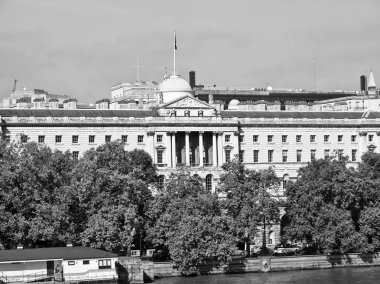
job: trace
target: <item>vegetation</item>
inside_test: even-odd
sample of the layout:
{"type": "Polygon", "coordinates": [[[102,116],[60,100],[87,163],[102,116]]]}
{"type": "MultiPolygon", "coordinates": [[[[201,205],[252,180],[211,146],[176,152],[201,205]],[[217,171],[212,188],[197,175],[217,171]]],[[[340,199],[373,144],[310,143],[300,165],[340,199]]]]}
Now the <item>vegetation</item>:
{"type": "Polygon", "coordinates": [[[28,247],[38,247],[61,246],[68,242],[125,254],[136,241],[142,240],[160,253],[162,257],[173,260],[182,271],[192,271],[207,260],[227,261],[236,251],[237,244],[252,243],[262,227],[280,223],[279,206],[286,206],[286,215],[282,219],[284,240],[306,242],[321,251],[330,252],[337,248],[344,252],[359,250],[363,252],[373,252],[380,248],[380,154],[366,153],[357,169],[347,168],[347,160],[343,158],[329,158],[311,161],[307,166],[299,170],[299,179],[295,182],[289,182],[286,191],[286,205],[270,195],[278,189],[280,182],[272,169],[257,171],[247,169],[238,160],[224,164],[218,194],[207,191],[202,180],[197,176],[193,176],[188,168],[181,168],[173,172],[163,188],[153,197],[152,190],[157,181],[157,171],[150,156],[142,150],[126,151],[122,142],[108,143],[88,151],[78,160],[74,160],[69,152],[53,151],[48,147],[36,143],[10,144],[0,140],[0,245],[6,248],[14,248],[19,242],[28,247]]]}
{"type": "Polygon", "coordinates": [[[380,154],[368,153],[362,157],[362,161],[357,170],[347,167],[345,158],[338,159],[332,158],[311,161],[307,166],[299,170],[300,178],[294,183],[290,183],[286,191],[287,201],[287,219],[288,223],[285,229],[285,238],[295,241],[304,241],[315,246],[321,251],[330,252],[334,249],[339,249],[343,252],[354,250],[359,250],[363,252],[373,252],[380,247],[379,231],[380,193],[379,172],[380,154]]]}

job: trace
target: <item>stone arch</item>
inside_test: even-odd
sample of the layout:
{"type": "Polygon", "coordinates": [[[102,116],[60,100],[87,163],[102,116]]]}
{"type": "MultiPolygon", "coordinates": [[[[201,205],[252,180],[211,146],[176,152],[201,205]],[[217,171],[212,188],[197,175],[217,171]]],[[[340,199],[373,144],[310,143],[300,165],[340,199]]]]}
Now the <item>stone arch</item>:
{"type": "Polygon", "coordinates": [[[275,232],[271,230],[270,230],[268,234],[268,242],[270,245],[274,245],[275,243],[275,232]]]}

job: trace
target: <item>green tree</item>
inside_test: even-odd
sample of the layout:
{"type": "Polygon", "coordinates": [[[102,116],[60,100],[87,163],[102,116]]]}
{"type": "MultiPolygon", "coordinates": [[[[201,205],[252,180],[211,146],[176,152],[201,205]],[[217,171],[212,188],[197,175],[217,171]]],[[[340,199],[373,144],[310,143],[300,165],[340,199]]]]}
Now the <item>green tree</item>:
{"type": "Polygon", "coordinates": [[[37,245],[49,246],[63,243],[71,237],[73,222],[70,207],[75,201],[75,194],[65,190],[70,180],[70,173],[73,163],[69,152],[53,151],[47,147],[35,143],[17,144],[10,144],[2,142],[0,157],[0,200],[2,205],[0,209],[1,213],[0,224],[1,231],[0,236],[1,242],[8,248],[13,247],[19,242],[31,247],[37,245]]]}
{"type": "Polygon", "coordinates": [[[363,193],[366,189],[367,183],[359,177],[355,171],[346,167],[346,159],[342,159],[326,158],[327,159],[313,160],[306,166],[300,169],[299,174],[300,178],[294,183],[289,184],[286,191],[287,201],[286,214],[290,221],[288,225],[285,229],[285,235],[288,239],[300,241],[306,241],[327,252],[331,251],[333,248],[338,247],[343,251],[360,248],[363,242],[363,238],[359,232],[359,225],[360,213],[365,203],[365,199],[363,199],[363,193]]]}
{"type": "Polygon", "coordinates": [[[217,195],[207,191],[204,187],[199,177],[191,176],[189,170],[185,168],[181,168],[170,176],[170,180],[161,192],[155,196],[149,210],[150,222],[148,225],[148,239],[157,249],[165,251],[169,253],[172,260],[179,266],[180,270],[185,271],[197,269],[198,265],[204,262],[208,259],[217,259],[224,262],[235,250],[236,240],[233,235],[232,226],[233,220],[224,214],[217,195]]]}
{"type": "MultiPolygon", "coordinates": [[[[264,229],[267,224],[275,224],[279,222],[279,201],[270,194],[274,192],[278,189],[280,182],[272,168],[265,170],[256,171],[248,169],[239,161],[235,160],[225,164],[222,167],[224,171],[220,179],[220,187],[222,192],[226,193],[226,197],[224,204],[228,215],[232,217],[234,221],[234,229],[240,242],[252,242],[257,234],[259,227],[263,226],[264,229]]],[[[265,243],[263,243],[264,248],[265,250],[265,243]]],[[[247,248],[249,251],[249,244],[247,248]]]]}
{"type": "Polygon", "coordinates": [[[116,141],[99,146],[84,153],[83,157],[79,160],[74,169],[72,187],[77,190],[80,204],[79,214],[82,221],[81,225],[83,229],[80,235],[80,243],[94,247],[99,247],[117,252],[127,249],[131,246],[133,232],[136,232],[139,236],[143,236],[146,217],[147,207],[152,197],[149,187],[156,179],[156,169],[149,154],[140,150],[135,150],[131,152],[125,151],[124,146],[121,142],[116,141]]]}

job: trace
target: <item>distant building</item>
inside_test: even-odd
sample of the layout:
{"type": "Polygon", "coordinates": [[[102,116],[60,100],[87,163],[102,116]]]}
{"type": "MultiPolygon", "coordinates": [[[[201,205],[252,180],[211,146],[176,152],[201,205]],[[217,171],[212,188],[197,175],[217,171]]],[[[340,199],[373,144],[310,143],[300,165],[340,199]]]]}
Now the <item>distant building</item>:
{"type": "Polygon", "coordinates": [[[30,89],[24,88],[21,90],[16,90],[12,92],[10,96],[3,99],[3,108],[49,108],[53,105],[49,102],[55,102],[58,104],[54,104],[54,108],[58,108],[62,104],[64,100],[70,99],[70,97],[66,95],[62,95],[50,94],[46,91],[39,89],[30,89]]]}
{"type": "Polygon", "coordinates": [[[146,82],[142,82],[126,83],[121,83],[116,85],[111,88],[111,101],[117,101],[129,99],[135,100],[137,102],[141,100],[146,102],[148,101],[155,100],[158,87],[158,84],[155,82],[146,82]]]}

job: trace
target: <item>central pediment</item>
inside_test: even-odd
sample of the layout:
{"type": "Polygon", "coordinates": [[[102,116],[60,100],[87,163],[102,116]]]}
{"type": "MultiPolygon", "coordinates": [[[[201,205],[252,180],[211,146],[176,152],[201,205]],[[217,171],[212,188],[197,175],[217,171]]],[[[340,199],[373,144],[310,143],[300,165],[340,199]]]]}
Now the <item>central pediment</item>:
{"type": "Polygon", "coordinates": [[[186,96],[181,98],[180,98],[170,102],[169,102],[159,108],[169,109],[173,109],[177,108],[184,109],[215,109],[212,106],[204,102],[190,96],[186,96]]]}

